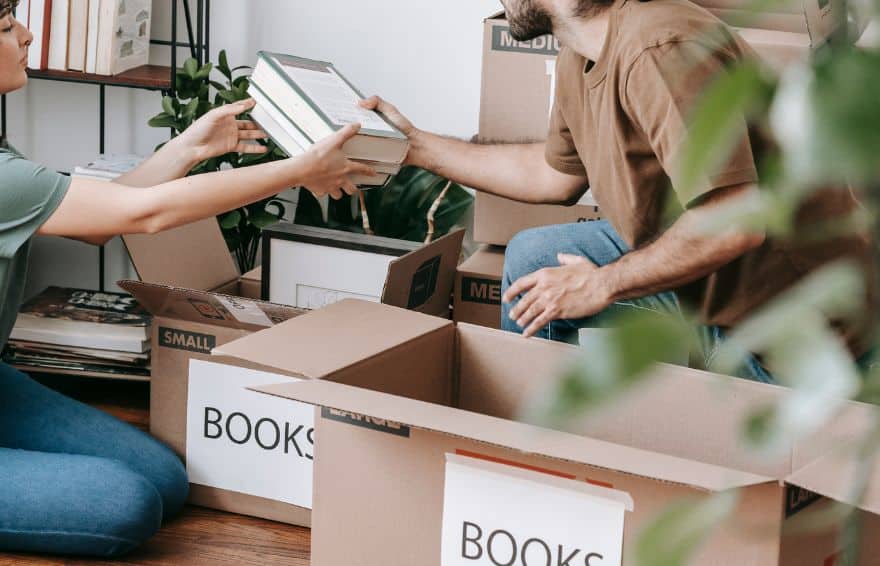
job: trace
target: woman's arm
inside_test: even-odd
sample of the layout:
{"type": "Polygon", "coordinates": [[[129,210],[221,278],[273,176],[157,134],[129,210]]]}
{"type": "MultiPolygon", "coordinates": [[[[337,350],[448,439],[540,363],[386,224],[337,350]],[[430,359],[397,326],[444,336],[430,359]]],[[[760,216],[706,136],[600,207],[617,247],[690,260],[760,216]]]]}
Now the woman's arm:
{"type": "Polygon", "coordinates": [[[61,204],[39,230],[38,234],[70,237],[88,241],[105,237],[133,233],[156,233],[228,211],[276,194],[291,186],[304,186],[319,196],[327,194],[339,199],[344,193],[353,194],[357,189],[347,176],[353,174],[376,175],[371,167],[348,160],[341,149],[342,145],[357,133],[359,126],[354,125],[345,128],[315,145],[306,153],[298,157],[244,168],[222,171],[174,180],[147,189],[78,178],[73,179],[61,204]]]}
{"type": "Polygon", "coordinates": [[[196,165],[205,160],[232,152],[243,153],[265,153],[266,146],[246,142],[253,140],[266,138],[266,134],[250,120],[239,120],[238,116],[254,107],[255,103],[251,98],[211,110],[133,170],[117,178],[115,183],[136,187],[149,187],[186,176],[196,165]]]}

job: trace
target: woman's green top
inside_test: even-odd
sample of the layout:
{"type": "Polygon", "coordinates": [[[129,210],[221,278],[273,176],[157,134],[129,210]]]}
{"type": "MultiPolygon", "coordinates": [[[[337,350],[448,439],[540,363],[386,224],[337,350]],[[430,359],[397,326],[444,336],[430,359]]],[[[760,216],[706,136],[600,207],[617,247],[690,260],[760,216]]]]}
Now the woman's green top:
{"type": "Polygon", "coordinates": [[[13,150],[0,149],[0,346],[5,345],[13,326],[24,295],[31,238],[39,228],[52,214],[64,198],[70,182],[70,178],[27,160],[13,150]]]}

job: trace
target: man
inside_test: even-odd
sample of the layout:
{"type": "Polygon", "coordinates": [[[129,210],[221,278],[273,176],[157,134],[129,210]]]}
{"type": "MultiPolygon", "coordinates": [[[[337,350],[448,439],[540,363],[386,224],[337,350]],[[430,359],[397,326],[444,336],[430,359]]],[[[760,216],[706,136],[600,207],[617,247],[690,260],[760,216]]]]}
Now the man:
{"type": "MultiPolygon", "coordinates": [[[[755,157],[761,157],[756,138],[750,139],[744,119],[738,127],[739,142],[731,157],[686,195],[676,166],[688,133],[686,118],[703,90],[727,67],[754,54],[742,40],[706,11],[685,0],[503,0],[514,39],[524,41],[552,32],[563,46],[558,56],[556,96],[546,143],[482,146],[440,137],[417,129],[391,105],[374,96],[363,104],[384,113],[410,137],[412,144],[407,161],[474,188],[516,200],[537,203],[575,203],[589,186],[608,221],[563,225],[529,230],[516,236],[507,247],[504,275],[504,329],[572,342],[580,327],[600,325],[614,309],[641,308],[678,313],[683,302],[695,311],[706,326],[703,346],[707,364],[725,332],[815,268],[846,255],[854,256],[870,270],[869,242],[855,237],[808,245],[797,233],[791,241],[775,241],[762,233],[729,227],[709,234],[704,223],[721,207],[756,196],[758,178],[755,157]],[[676,221],[665,229],[663,215],[672,195],[682,208],[676,221]]],[[[800,211],[801,230],[812,221],[853,210],[858,204],[848,191],[824,191],[800,211]]],[[[857,357],[867,351],[867,325],[841,324],[841,334],[857,357]]],[[[771,377],[753,355],[739,373],[744,377],[770,382],[771,377]]]]}

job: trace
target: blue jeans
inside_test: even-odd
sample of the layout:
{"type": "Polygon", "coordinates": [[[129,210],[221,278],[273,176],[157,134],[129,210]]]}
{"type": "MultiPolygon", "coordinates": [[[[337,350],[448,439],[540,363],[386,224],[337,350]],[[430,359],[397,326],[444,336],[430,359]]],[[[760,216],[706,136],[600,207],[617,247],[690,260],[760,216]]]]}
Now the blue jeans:
{"type": "MultiPolygon", "coordinates": [[[[612,263],[630,251],[627,245],[606,220],[581,223],[558,225],[527,230],[518,234],[509,242],[506,252],[502,287],[505,292],[515,280],[543,268],[559,266],[557,254],[562,253],[584,256],[600,267],[612,263]]],[[[616,315],[627,309],[644,309],[678,316],[682,316],[679,302],[674,292],[669,291],[650,296],[618,302],[605,310],[592,316],[575,320],[558,320],[551,323],[537,335],[543,338],[577,344],[579,328],[599,328],[611,325],[616,315]]],[[[715,326],[706,326],[699,329],[705,367],[711,367],[712,359],[724,338],[723,329],[715,326]]],[[[746,354],[743,365],[737,373],[741,377],[768,383],[774,382],[772,377],[753,355],[746,354]]],[[[502,305],[502,326],[504,330],[520,333],[524,330],[509,318],[509,312],[517,302],[502,305]]]]}
{"type": "Polygon", "coordinates": [[[188,479],[181,461],[169,448],[139,430],[100,411],[47,388],[7,365],[0,363],[0,550],[111,557],[118,556],[135,548],[154,534],[163,520],[177,513],[185,502],[188,492],[188,479]]]}

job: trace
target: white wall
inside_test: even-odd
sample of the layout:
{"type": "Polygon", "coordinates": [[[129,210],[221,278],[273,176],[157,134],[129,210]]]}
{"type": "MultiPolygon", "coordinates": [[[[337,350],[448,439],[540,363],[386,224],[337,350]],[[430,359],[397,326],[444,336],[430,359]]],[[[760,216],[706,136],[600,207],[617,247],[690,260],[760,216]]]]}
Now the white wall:
{"type": "MultiPolygon", "coordinates": [[[[224,47],[232,65],[253,64],[257,49],[274,50],[332,62],[366,94],[379,94],[393,102],[420,127],[448,135],[468,138],[477,131],[483,18],[501,8],[499,0],[383,0],[372,2],[348,0],[214,0],[211,4],[211,59],[224,47]]],[[[8,133],[12,142],[32,159],[65,172],[95,156],[98,146],[98,87],[32,80],[26,89],[8,96],[8,133]]],[[[167,137],[167,131],[146,127],[147,119],[159,111],[158,93],[107,88],[107,151],[146,154],[167,137]]],[[[37,292],[48,284],[97,287],[97,249],[81,244],[40,237],[35,243],[28,293],[37,292]]],[[[169,39],[170,3],[158,0],[154,2],[153,38],[169,39]]],[[[130,275],[121,247],[115,244],[108,255],[107,283],[130,275]]],[[[153,64],[167,64],[170,50],[157,46],[153,51],[153,64]]],[[[183,37],[183,18],[181,13],[179,37],[183,37]]]]}

